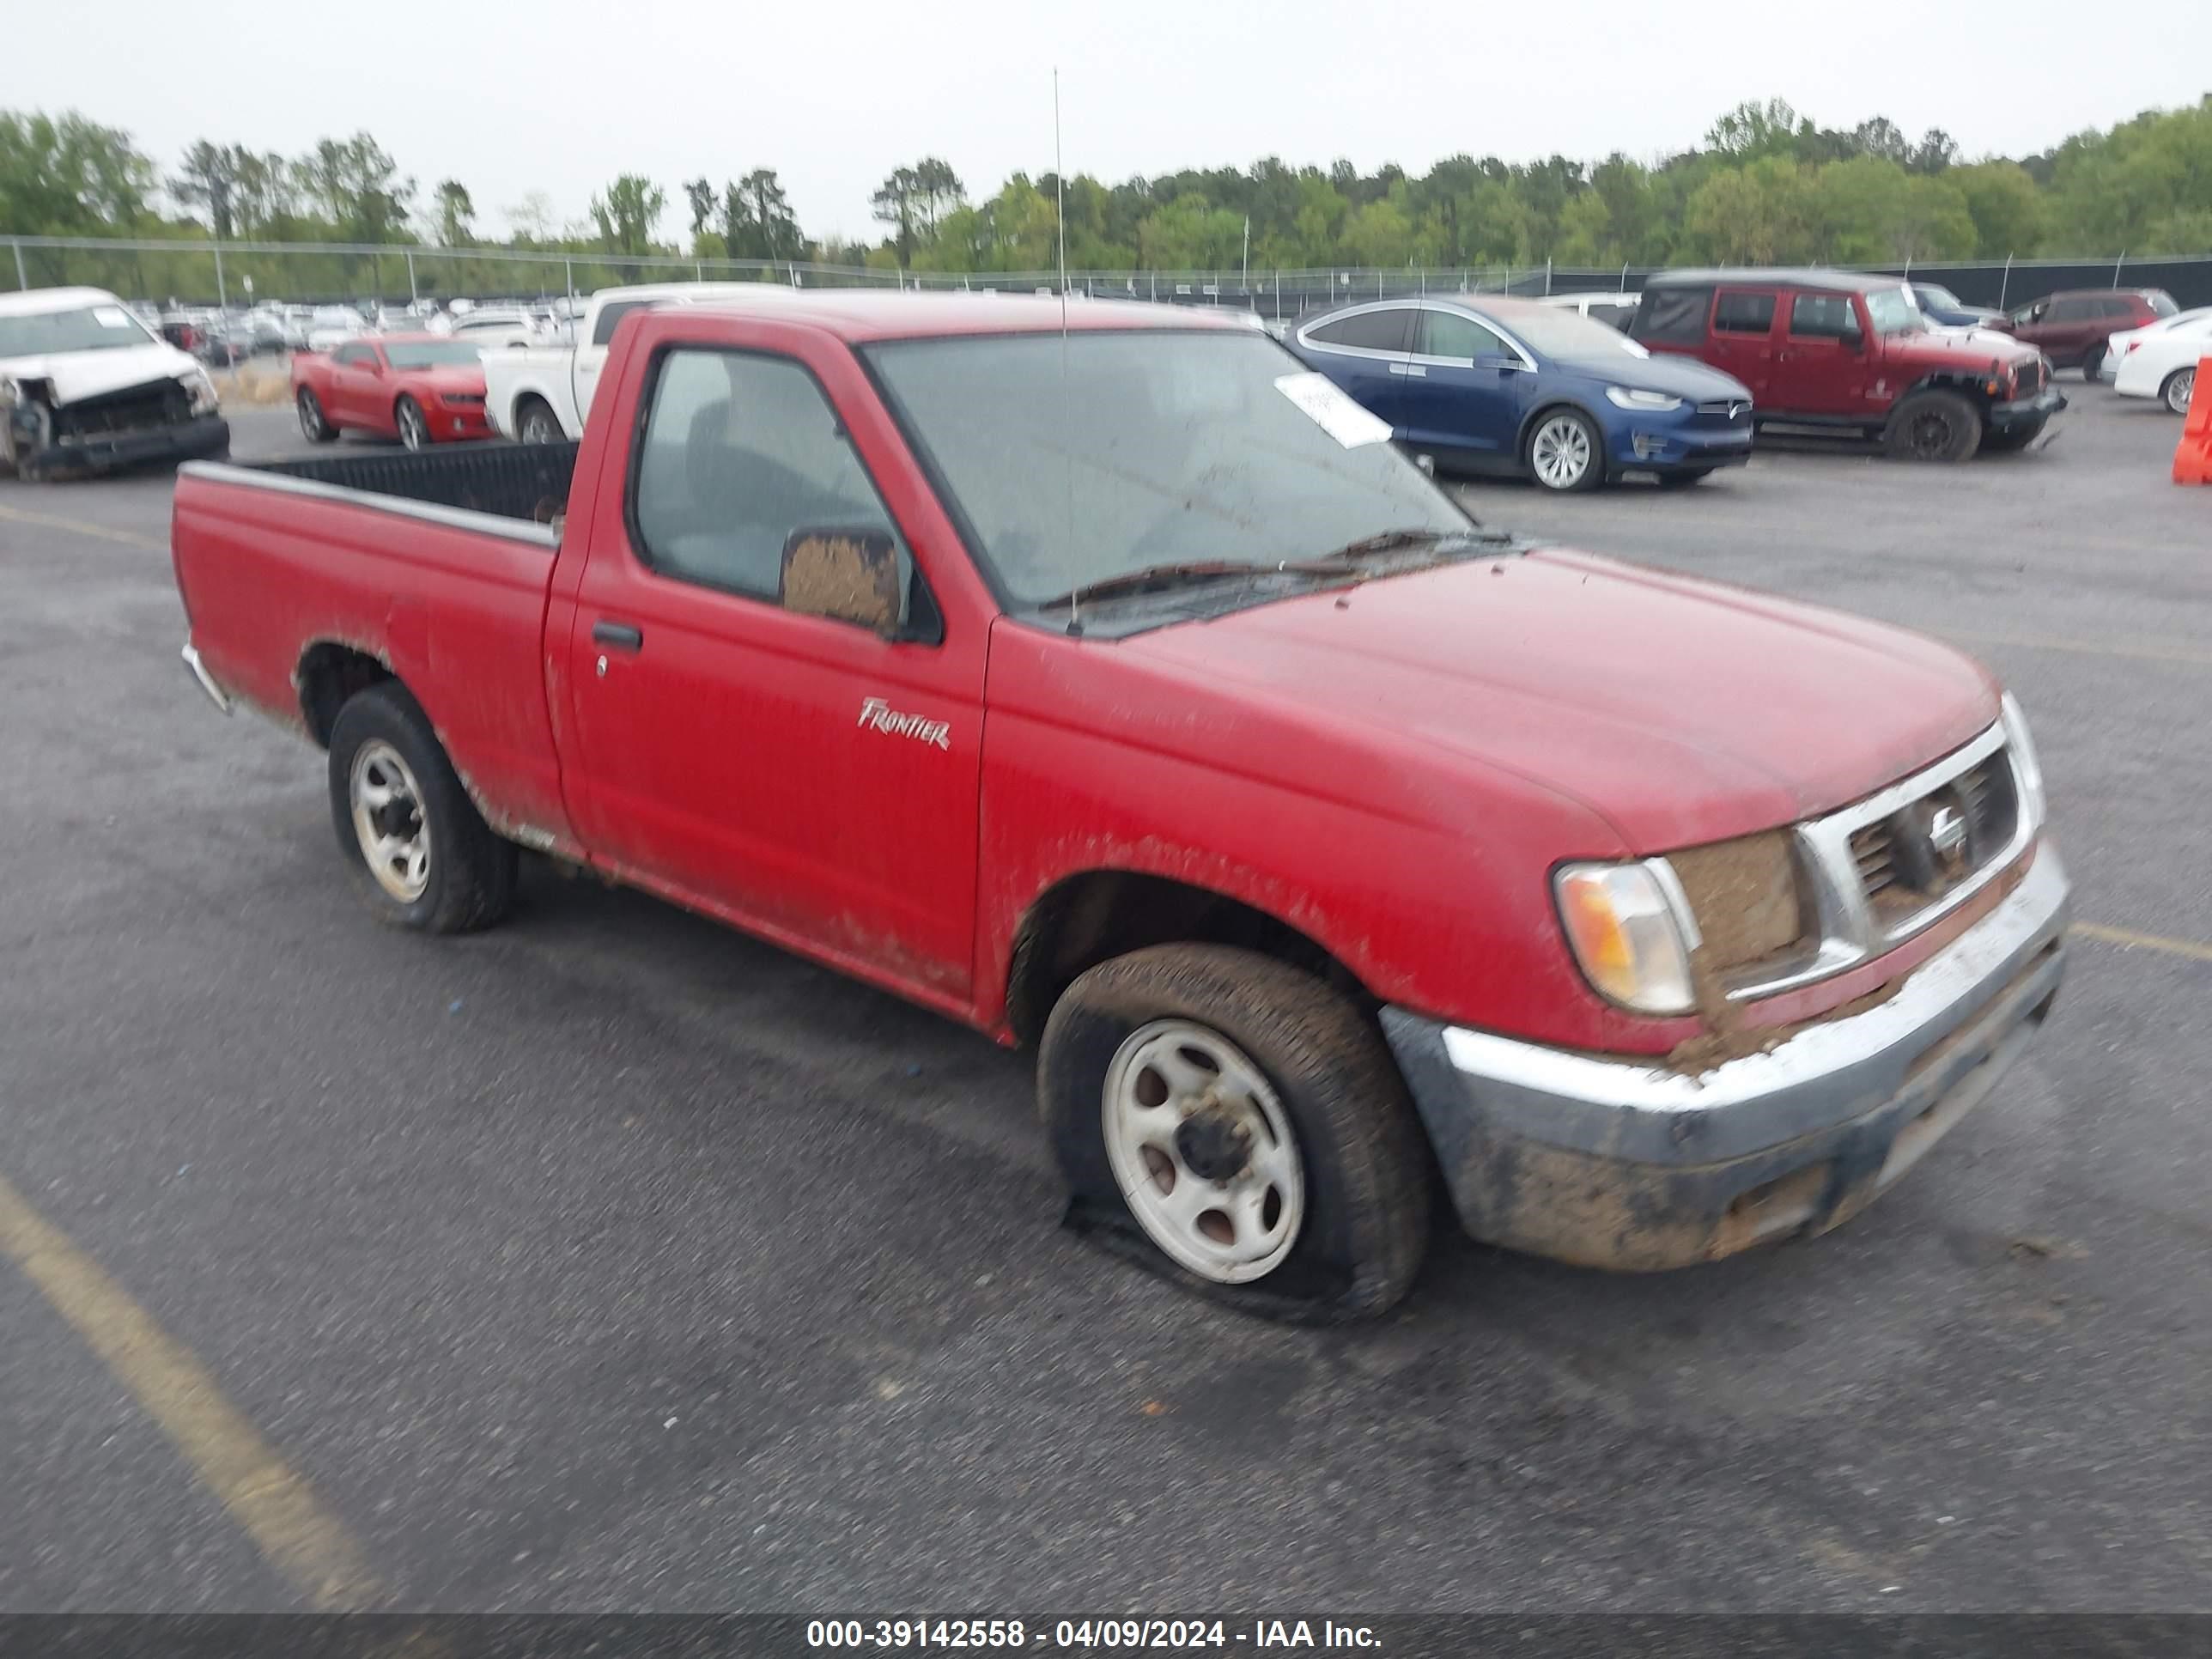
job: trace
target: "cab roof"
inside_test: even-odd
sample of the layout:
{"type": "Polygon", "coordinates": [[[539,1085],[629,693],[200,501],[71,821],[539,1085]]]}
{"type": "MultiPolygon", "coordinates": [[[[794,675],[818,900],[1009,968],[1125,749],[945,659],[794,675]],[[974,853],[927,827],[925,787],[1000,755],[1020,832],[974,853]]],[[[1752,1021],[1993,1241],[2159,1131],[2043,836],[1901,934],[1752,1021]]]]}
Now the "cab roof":
{"type": "Polygon", "coordinates": [[[27,315],[95,305],[123,305],[123,301],[110,291],[88,287],[66,287],[31,289],[0,294],[0,315],[27,315]]]}
{"type": "MultiPolygon", "coordinates": [[[[1063,307],[1058,297],[978,293],[905,293],[856,289],[780,290],[782,297],[762,306],[740,295],[718,295],[685,308],[688,313],[772,316],[779,321],[803,322],[819,327],[851,343],[902,339],[1057,332],[1062,328],[1063,307]]],[[[1064,309],[1066,327],[1073,331],[1252,329],[1241,311],[1216,307],[1189,307],[1143,301],[1070,298],[1064,309]]]]}
{"type": "Polygon", "coordinates": [[[1652,273],[1644,282],[1644,290],[1673,287],[1699,287],[1766,283],[1830,291],[1864,293],[1903,286],[1905,279],[1897,276],[1882,276],[1822,268],[1782,268],[1735,267],[1724,268],[1672,270],[1652,273]]]}

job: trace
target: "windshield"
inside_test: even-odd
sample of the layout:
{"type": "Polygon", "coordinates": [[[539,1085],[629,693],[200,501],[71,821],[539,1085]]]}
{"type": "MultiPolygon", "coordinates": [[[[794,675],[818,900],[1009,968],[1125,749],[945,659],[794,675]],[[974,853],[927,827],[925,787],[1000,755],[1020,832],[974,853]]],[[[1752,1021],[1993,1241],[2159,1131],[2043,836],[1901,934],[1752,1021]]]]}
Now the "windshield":
{"type": "Polygon", "coordinates": [[[1939,285],[1917,283],[1912,289],[1923,310],[1943,309],[1948,310],[1964,309],[1962,303],[1953,292],[1939,285]]]}
{"type": "Polygon", "coordinates": [[[1546,356],[1571,359],[1605,358],[1624,356],[1648,359],[1649,350],[1607,324],[1592,319],[1568,308],[1522,305],[1508,311],[1501,307],[1495,319],[1498,325],[1546,356]]]}
{"type": "Polygon", "coordinates": [[[1408,530],[1454,538],[1471,532],[1468,518],[1387,441],[1389,429],[1260,332],[1092,332],[892,342],[866,349],[912,437],[935,467],[1000,589],[1016,606],[1040,605],[1073,589],[1181,560],[1265,564],[1316,556],[1382,531],[1408,530]]]}
{"type": "Polygon", "coordinates": [[[2178,308],[2171,295],[2161,290],[2148,290],[2143,295],[2154,315],[2161,317],[2170,317],[2176,314],[2178,308]]]}
{"type": "Polygon", "coordinates": [[[0,359],[143,346],[152,343],[152,335],[120,304],[97,304],[78,308],[26,315],[0,316],[0,359]]]}
{"type": "Polygon", "coordinates": [[[385,342],[385,354],[393,369],[413,369],[446,366],[480,367],[482,360],[479,348],[462,341],[385,342]]]}
{"type": "Polygon", "coordinates": [[[1907,289],[1901,288],[1871,290],[1863,295],[1874,331],[1878,334],[1887,335],[1927,331],[1927,322],[1907,289]]]}

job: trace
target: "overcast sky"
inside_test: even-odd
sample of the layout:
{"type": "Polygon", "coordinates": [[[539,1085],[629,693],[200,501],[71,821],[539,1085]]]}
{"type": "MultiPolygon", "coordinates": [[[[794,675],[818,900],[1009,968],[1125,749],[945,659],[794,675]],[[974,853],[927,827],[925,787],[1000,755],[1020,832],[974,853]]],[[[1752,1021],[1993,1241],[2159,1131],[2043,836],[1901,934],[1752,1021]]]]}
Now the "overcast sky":
{"type": "Polygon", "coordinates": [[[0,107],[76,110],[129,131],[167,168],[195,137],[295,154],[320,137],[369,129],[428,192],[448,175],[468,185],[487,231],[528,191],[547,191],[560,218],[577,218],[607,178],[642,171],[669,192],[662,235],[682,235],[681,179],[775,167],[809,235],[876,238],[867,198],[887,172],[926,154],[944,156],[979,197],[1014,171],[1046,172],[1053,162],[1051,69],[1060,66],[1066,166],[1112,180],[1188,166],[1240,165],[1273,153],[1297,165],[1346,156],[1365,171],[1390,161],[1417,174],[1444,154],[1655,157],[1695,144],[1714,116],[1741,100],[1780,95],[1826,126],[1886,113],[1911,134],[1940,125],[1972,155],[2029,152],[2152,106],[2191,103],[2212,88],[2212,0],[2129,0],[2088,34],[2083,0],[2021,0],[1967,8],[1796,3],[1694,9],[1288,0],[1063,6],[1024,0],[544,0],[285,8],[258,0],[113,0],[90,9],[11,3],[0,59],[0,107]]]}

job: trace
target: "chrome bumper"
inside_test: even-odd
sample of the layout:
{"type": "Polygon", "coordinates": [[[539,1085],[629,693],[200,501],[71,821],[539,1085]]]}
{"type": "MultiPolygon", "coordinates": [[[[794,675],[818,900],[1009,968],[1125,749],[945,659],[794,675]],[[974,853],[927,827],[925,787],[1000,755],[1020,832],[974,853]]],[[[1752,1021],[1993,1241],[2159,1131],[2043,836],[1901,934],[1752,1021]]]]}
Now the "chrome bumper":
{"type": "Polygon", "coordinates": [[[232,701],[206,668],[197,649],[188,638],[181,651],[182,659],[200,688],[220,711],[227,715],[232,712],[232,701]]]}
{"type": "Polygon", "coordinates": [[[2060,857],[2046,839],[2019,885],[1990,914],[1913,972],[1893,997],[1866,1012],[1804,1028],[1770,1052],[1741,1057],[1694,1076],[1648,1060],[1580,1054],[1440,1023],[1390,1007],[1383,1024],[1468,1232],[1487,1241],[1590,1265],[1653,1269],[1717,1257],[1771,1238],[1824,1231],[1857,1212],[1986,1095],[2049,1010],[2063,975],[2069,890],[2060,857]]]}

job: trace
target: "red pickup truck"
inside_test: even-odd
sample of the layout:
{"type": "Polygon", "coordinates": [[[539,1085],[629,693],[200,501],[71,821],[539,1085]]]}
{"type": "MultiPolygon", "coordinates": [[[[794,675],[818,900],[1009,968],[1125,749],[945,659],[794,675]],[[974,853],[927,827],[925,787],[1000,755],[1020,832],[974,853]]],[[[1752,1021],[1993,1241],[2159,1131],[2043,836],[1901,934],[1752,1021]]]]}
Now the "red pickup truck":
{"type": "Polygon", "coordinates": [[[2020,711],[1972,659],[1899,629],[1500,535],[1471,521],[1356,406],[1256,329],[1143,305],[837,294],[641,311],[622,323],[580,443],[183,470],[173,538],[192,672],[219,707],[249,706],[325,747],[336,836],[362,893],[386,920],[435,933],[495,922],[514,899],[521,848],[640,886],[881,985],[1006,1042],[1037,1043],[1040,1104],[1081,1226],[1215,1297],[1301,1319],[1373,1314],[1405,1293],[1424,1253],[1435,1177],[1477,1237],[1584,1264],[1655,1269],[1827,1229],[1867,1205],[1983,1097],[2051,1007],[2062,972],[2068,881],[2044,830],[2043,783],[2020,711]]]}

